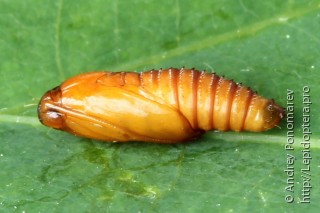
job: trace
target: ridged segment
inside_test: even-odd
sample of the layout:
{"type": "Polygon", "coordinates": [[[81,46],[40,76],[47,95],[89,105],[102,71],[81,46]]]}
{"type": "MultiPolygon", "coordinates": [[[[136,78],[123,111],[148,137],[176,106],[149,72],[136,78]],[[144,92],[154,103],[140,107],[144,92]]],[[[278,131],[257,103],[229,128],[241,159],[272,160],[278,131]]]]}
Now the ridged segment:
{"type": "Polygon", "coordinates": [[[229,80],[223,79],[225,78],[220,78],[216,89],[215,102],[213,108],[213,128],[219,130],[224,131],[228,130],[230,125],[229,124],[230,111],[232,103],[232,99],[234,90],[235,83],[229,80]]]}
{"type": "Polygon", "coordinates": [[[142,87],[153,94],[158,97],[163,101],[177,108],[181,113],[189,122],[193,129],[211,130],[216,129],[222,131],[232,130],[239,131],[248,130],[259,131],[263,130],[264,121],[262,117],[263,109],[269,100],[259,96],[249,88],[236,83],[234,81],[226,79],[213,73],[202,72],[192,69],[181,68],[181,69],[170,68],[170,69],[154,71],[154,70],[143,73],[143,83],[142,87]],[[254,119],[254,123],[249,123],[254,119]]]}
{"type": "MultiPolygon", "coordinates": [[[[236,103],[233,107],[234,96],[238,100],[236,96],[238,88],[237,84],[230,80],[228,80],[213,73],[202,72],[192,69],[177,69],[169,68],[171,69],[155,71],[154,70],[143,73],[143,88],[149,91],[169,104],[178,108],[191,124],[192,128],[197,129],[209,130],[216,129],[224,131],[235,128],[239,130],[243,127],[237,127],[230,121],[234,121],[235,117],[233,114],[238,114],[233,110],[238,110],[240,104],[236,103]]],[[[239,97],[242,98],[242,93],[244,90],[243,86],[239,97]]]]}
{"type": "Polygon", "coordinates": [[[246,87],[241,86],[243,85],[238,85],[233,98],[233,101],[230,114],[230,129],[237,131],[242,131],[244,127],[244,123],[253,94],[252,90],[251,90],[246,87]]]}

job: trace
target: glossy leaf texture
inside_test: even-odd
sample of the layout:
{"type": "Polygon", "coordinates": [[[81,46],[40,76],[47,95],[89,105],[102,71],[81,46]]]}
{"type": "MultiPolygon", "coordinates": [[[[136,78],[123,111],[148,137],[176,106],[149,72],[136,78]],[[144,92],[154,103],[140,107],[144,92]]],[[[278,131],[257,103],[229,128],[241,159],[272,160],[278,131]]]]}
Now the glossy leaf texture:
{"type": "Polygon", "coordinates": [[[258,3],[250,0],[234,1],[202,1],[180,0],[172,2],[148,1],[69,1],[1,0],[0,5],[0,93],[0,212],[59,212],[77,209],[81,212],[125,212],[129,210],[135,212],[201,212],[210,210],[215,212],[282,211],[290,212],[303,211],[316,212],[319,208],[319,162],[320,152],[319,125],[319,59],[319,16],[320,10],[318,1],[267,1],[258,3]],[[287,90],[294,91],[295,123],[295,150],[289,152],[284,149],[287,139],[286,123],[281,123],[280,127],[264,133],[208,133],[196,142],[177,145],[165,145],[135,143],[129,144],[108,144],[86,139],[76,138],[66,133],[50,130],[39,123],[36,113],[38,101],[45,91],[59,84],[67,78],[83,72],[97,70],[135,71],[172,67],[206,69],[249,86],[263,96],[273,98],[283,106],[287,105],[287,90]],[[300,204],[302,185],[301,169],[303,168],[301,147],[303,117],[302,88],[309,85],[311,101],[311,172],[311,204],[300,204]],[[287,153],[295,156],[294,204],[285,203],[287,181],[286,168],[287,153]]]}

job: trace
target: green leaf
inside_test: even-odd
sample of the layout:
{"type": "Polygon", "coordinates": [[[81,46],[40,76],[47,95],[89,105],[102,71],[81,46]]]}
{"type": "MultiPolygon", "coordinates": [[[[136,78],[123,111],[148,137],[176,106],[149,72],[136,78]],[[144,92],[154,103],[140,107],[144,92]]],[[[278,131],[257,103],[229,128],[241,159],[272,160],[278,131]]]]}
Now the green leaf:
{"type": "Polygon", "coordinates": [[[304,211],[315,212],[319,211],[320,187],[319,177],[320,139],[319,77],[320,63],[320,26],[319,22],[320,4],[318,0],[258,1],[246,0],[234,1],[214,0],[196,1],[186,0],[166,1],[114,1],[108,0],[72,1],[0,0],[0,7],[0,156],[0,212],[74,212],[129,212],[300,212],[304,211]],[[44,92],[58,85],[67,78],[79,73],[92,70],[135,71],[182,66],[214,71],[249,86],[263,96],[274,99],[283,106],[287,107],[287,90],[294,91],[294,150],[284,150],[288,140],[286,121],[273,130],[261,133],[210,132],[197,141],[174,145],[135,143],[120,144],[106,143],[80,138],[42,126],[37,119],[37,103],[44,92]],[[301,203],[303,186],[307,186],[301,170],[308,167],[303,162],[303,153],[312,157],[309,163],[311,179],[310,198],[310,204],[301,203]],[[287,181],[287,154],[294,155],[294,193],[286,191],[287,181]],[[310,114],[311,148],[303,152],[303,118],[310,114]],[[303,86],[310,88],[311,110],[303,116],[303,86]],[[287,195],[293,196],[294,200],[290,205],[284,200],[287,195]]]}

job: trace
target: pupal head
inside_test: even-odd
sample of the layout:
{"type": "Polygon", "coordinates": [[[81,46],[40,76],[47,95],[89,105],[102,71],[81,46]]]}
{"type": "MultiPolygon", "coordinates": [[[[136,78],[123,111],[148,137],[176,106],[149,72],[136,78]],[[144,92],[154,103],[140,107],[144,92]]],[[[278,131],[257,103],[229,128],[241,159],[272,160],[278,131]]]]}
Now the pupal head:
{"type": "Polygon", "coordinates": [[[38,117],[41,123],[49,127],[51,127],[57,129],[62,129],[64,128],[64,124],[65,116],[62,110],[61,105],[62,95],[61,91],[60,86],[58,86],[46,92],[42,97],[39,103],[38,108],[38,117]]]}

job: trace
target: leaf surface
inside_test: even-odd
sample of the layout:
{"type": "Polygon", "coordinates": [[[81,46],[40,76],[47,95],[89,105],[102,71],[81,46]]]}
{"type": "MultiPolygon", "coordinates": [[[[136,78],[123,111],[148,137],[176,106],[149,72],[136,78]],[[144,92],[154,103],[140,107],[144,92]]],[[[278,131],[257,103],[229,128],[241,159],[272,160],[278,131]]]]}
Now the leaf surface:
{"type": "Polygon", "coordinates": [[[273,212],[295,212],[299,211],[318,212],[320,196],[319,173],[320,143],[319,95],[320,53],[320,6],[319,1],[261,1],[243,0],[237,1],[209,0],[202,1],[178,0],[172,2],[154,1],[114,1],[108,0],[72,1],[0,0],[0,140],[0,212],[70,212],[75,209],[79,212],[273,212]],[[294,91],[294,150],[284,150],[288,140],[286,122],[269,132],[257,133],[211,132],[195,142],[175,145],[165,145],[138,143],[119,144],[99,142],[75,137],[66,133],[44,127],[38,121],[36,111],[38,102],[44,92],[58,85],[67,78],[80,73],[93,70],[136,71],[182,66],[213,71],[249,86],[263,96],[274,99],[283,106],[287,106],[287,92],[294,91]],[[311,134],[310,163],[311,183],[310,204],[301,204],[304,183],[301,169],[307,168],[303,161],[303,135],[303,93],[304,86],[308,86],[311,102],[310,121],[311,134]],[[287,192],[287,154],[294,155],[294,193],[287,192]],[[286,195],[292,195],[295,199],[291,205],[285,202],[286,195]]]}

